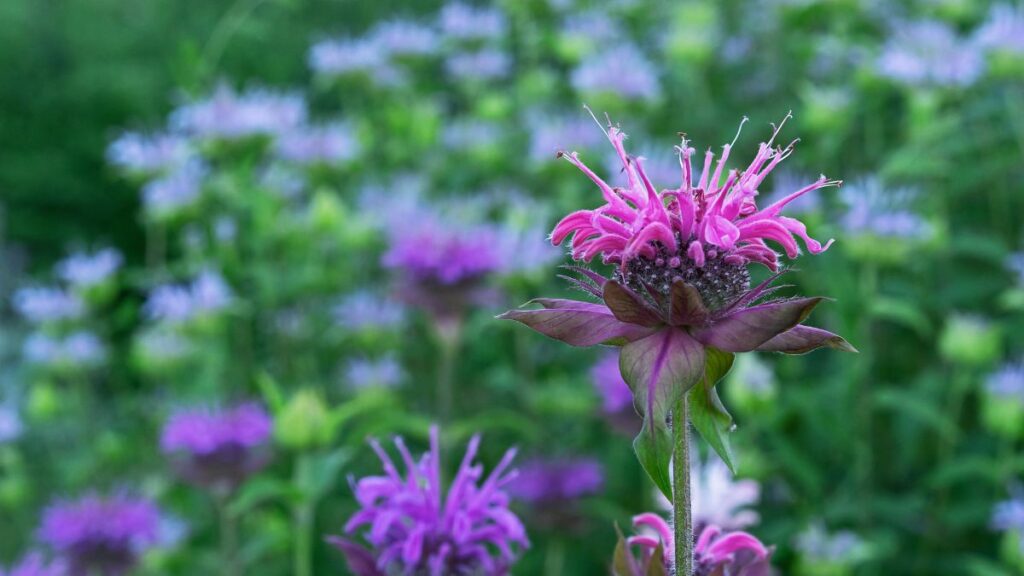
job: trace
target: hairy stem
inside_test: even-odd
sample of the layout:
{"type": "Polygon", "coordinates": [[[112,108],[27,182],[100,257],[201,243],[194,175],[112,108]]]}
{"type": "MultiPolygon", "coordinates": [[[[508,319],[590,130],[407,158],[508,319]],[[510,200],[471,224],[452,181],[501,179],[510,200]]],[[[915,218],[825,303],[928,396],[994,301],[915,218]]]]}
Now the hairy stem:
{"type": "Polygon", "coordinates": [[[694,543],[691,505],[688,406],[687,396],[684,394],[673,410],[673,435],[674,439],[673,464],[673,500],[675,572],[676,576],[689,576],[693,574],[693,549],[694,543]]]}

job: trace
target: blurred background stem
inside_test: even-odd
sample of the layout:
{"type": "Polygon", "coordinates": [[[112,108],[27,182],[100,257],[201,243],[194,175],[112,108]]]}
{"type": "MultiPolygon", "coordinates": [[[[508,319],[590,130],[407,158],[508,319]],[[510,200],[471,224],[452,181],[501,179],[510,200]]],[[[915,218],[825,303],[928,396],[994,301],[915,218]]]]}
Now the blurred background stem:
{"type": "MultiPolygon", "coordinates": [[[[313,576],[313,541],[315,506],[312,495],[303,494],[293,506],[292,512],[294,533],[294,553],[293,562],[294,576],[313,576]]],[[[309,478],[309,469],[311,465],[310,454],[304,452],[297,457],[294,471],[295,485],[301,486],[304,478],[309,478]]]]}
{"type": "Polygon", "coordinates": [[[215,494],[215,499],[219,522],[220,550],[223,574],[225,576],[241,576],[242,572],[238,555],[238,526],[237,519],[229,509],[229,493],[215,494]]]}

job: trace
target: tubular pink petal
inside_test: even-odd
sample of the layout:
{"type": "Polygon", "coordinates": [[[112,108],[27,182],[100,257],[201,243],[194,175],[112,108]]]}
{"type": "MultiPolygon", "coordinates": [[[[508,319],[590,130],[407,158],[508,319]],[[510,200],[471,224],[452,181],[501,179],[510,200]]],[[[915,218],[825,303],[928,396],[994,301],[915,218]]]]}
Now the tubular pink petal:
{"type": "Polygon", "coordinates": [[[703,247],[700,242],[695,240],[689,246],[687,250],[687,256],[694,261],[696,267],[703,267],[705,262],[705,257],[703,247]]]}
{"type": "Polygon", "coordinates": [[[708,191],[708,184],[712,161],[714,154],[709,148],[705,154],[705,158],[699,183],[698,188],[706,192],[708,191]]]}
{"type": "Polygon", "coordinates": [[[627,246],[626,251],[627,256],[638,253],[641,248],[648,246],[652,242],[656,241],[660,242],[671,251],[675,252],[678,248],[674,234],[668,226],[659,222],[652,222],[636,233],[627,246]]]}
{"type": "Polygon", "coordinates": [[[834,241],[834,239],[830,239],[823,245],[809,236],[807,232],[806,227],[803,223],[798,220],[792,218],[779,216],[778,220],[788,231],[803,239],[808,250],[812,254],[818,254],[825,251],[834,241]]]}
{"type": "Polygon", "coordinates": [[[772,240],[783,246],[789,258],[796,258],[799,254],[799,247],[792,235],[782,224],[775,220],[764,219],[751,222],[749,220],[741,223],[739,227],[740,233],[740,239],[757,238],[772,240]]]}
{"type": "Polygon", "coordinates": [[[714,525],[709,525],[701,532],[695,545],[694,550],[696,554],[703,554],[707,549],[711,542],[721,534],[723,530],[719,527],[714,525]]]}
{"type": "Polygon", "coordinates": [[[551,234],[551,243],[556,246],[560,245],[565,239],[570,234],[582,227],[590,225],[591,220],[594,214],[593,210],[579,210],[568,215],[557,223],[551,234]]]}
{"type": "Polygon", "coordinates": [[[740,230],[731,221],[719,216],[713,216],[705,221],[705,238],[707,242],[728,251],[733,248],[740,237],[740,230]]]}
{"type": "MultiPolygon", "coordinates": [[[[656,514],[650,513],[645,513],[634,516],[632,520],[634,527],[638,528],[643,527],[647,527],[655,531],[663,544],[665,551],[667,557],[672,557],[674,549],[673,545],[674,541],[671,528],[665,520],[656,514]]],[[[657,542],[654,547],[657,548],[657,542]]]]}
{"type": "Polygon", "coordinates": [[[731,557],[737,552],[741,550],[747,550],[751,552],[758,558],[762,559],[768,557],[768,551],[760,541],[750,534],[743,532],[734,532],[726,535],[713,542],[706,550],[706,554],[717,562],[723,561],[731,557]]]}

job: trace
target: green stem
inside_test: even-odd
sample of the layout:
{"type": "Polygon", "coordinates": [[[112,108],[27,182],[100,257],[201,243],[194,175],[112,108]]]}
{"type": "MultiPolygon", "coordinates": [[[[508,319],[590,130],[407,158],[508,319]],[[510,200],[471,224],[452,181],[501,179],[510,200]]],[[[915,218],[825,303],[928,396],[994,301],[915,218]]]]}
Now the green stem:
{"type": "Polygon", "coordinates": [[[238,548],[238,526],[236,517],[229,511],[227,494],[216,496],[216,504],[219,521],[220,550],[223,572],[223,576],[241,576],[242,572],[239,561],[238,548]]]}
{"type": "Polygon", "coordinates": [[[560,576],[564,573],[565,555],[565,545],[561,538],[555,538],[548,542],[544,565],[544,574],[547,576],[560,576]]]}
{"type": "MultiPolygon", "coordinates": [[[[295,539],[293,563],[293,575],[298,576],[312,576],[313,572],[312,560],[313,556],[314,526],[314,505],[309,495],[305,495],[293,506],[293,526],[295,534],[295,539]]],[[[295,467],[295,472],[296,485],[300,485],[301,479],[308,476],[310,463],[308,454],[300,454],[297,459],[295,467]]]]}
{"type": "Polygon", "coordinates": [[[691,503],[688,406],[687,397],[684,393],[673,411],[673,426],[674,448],[672,461],[673,469],[673,512],[675,536],[674,548],[676,572],[676,576],[689,576],[693,574],[693,548],[694,544],[691,503]]]}
{"type": "Polygon", "coordinates": [[[441,356],[439,361],[437,385],[437,413],[439,422],[443,425],[448,423],[452,414],[454,399],[454,383],[456,358],[461,339],[461,321],[457,319],[438,323],[438,331],[441,350],[441,356]]]}

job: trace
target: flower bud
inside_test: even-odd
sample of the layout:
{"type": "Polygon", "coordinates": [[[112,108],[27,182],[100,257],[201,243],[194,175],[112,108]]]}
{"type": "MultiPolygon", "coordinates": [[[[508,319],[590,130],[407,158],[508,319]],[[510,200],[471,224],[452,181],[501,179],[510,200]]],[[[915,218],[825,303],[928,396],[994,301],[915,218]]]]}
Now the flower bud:
{"type": "Polygon", "coordinates": [[[310,390],[303,390],[296,393],[277,415],[275,429],[275,437],[280,444],[287,448],[301,450],[316,448],[327,444],[331,441],[333,434],[333,427],[330,422],[330,417],[328,409],[319,394],[310,390]]]}

